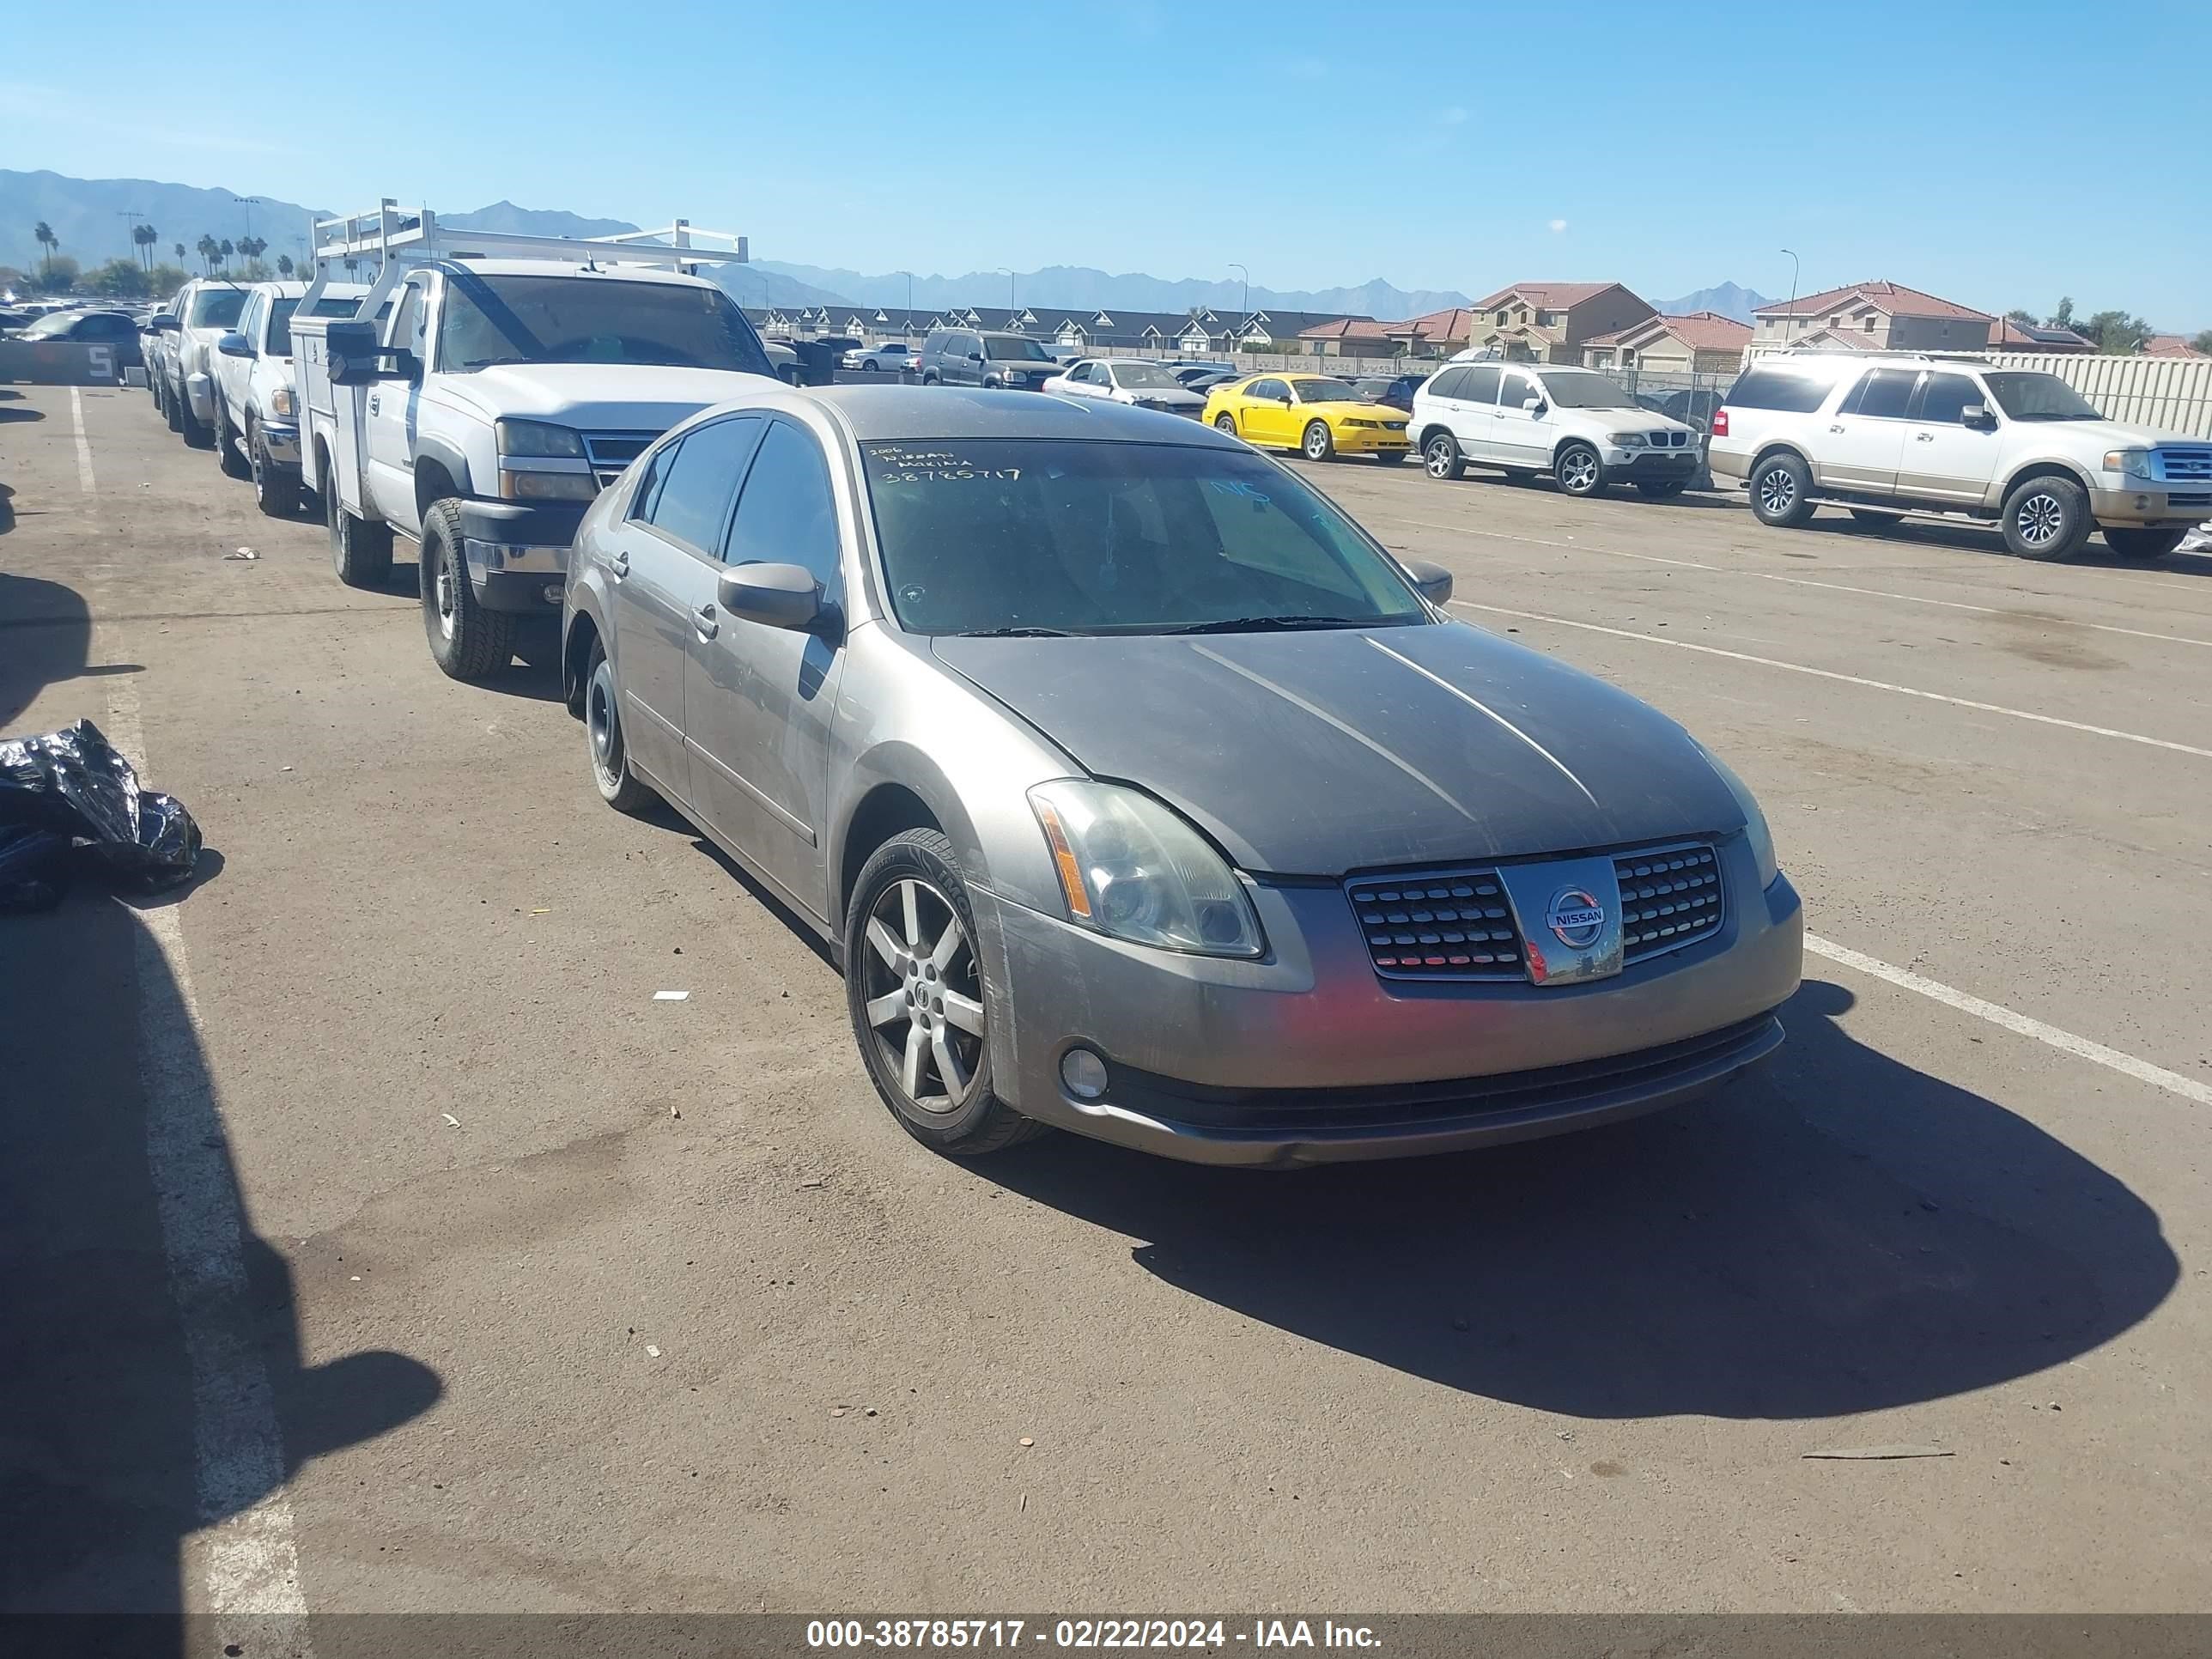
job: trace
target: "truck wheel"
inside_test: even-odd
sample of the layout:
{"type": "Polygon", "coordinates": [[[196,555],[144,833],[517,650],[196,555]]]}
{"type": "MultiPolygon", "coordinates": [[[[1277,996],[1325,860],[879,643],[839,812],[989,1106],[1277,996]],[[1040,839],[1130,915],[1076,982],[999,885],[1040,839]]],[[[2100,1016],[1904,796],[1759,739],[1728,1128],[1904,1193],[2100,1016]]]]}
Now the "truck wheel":
{"type": "Polygon", "coordinates": [[[199,421],[191,410],[188,394],[180,387],[175,398],[179,422],[179,428],[187,447],[197,448],[208,448],[214,443],[214,434],[210,428],[199,421]]]}
{"type": "Polygon", "coordinates": [[[1439,431],[1429,437],[1423,448],[1424,465],[1428,476],[1441,480],[1455,480],[1463,477],[1465,467],[1464,459],[1454,436],[1449,432],[1439,431]]]}
{"type": "Polygon", "coordinates": [[[2050,475],[2029,479],[2013,489],[2003,507],[2002,532],[2007,546],[2016,556],[2041,562],[2055,562],[2070,558],[2081,550],[2095,527],[2090,517],[2086,492],[2073,480],[2050,475]]]}
{"type": "Polygon", "coordinates": [[[619,694],[613,671],[601,644],[594,643],[588,665],[584,704],[587,749],[596,787],[605,803],[619,811],[634,814],[647,809],[657,798],[654,792],[636,777],[629,766],[620,714],[619,694]]]}
{"type": "Polygon", "coordinates": [[[2115,555],[2132,560],[2155,561],[2172,552],[2189,532],[2185,528],[2161,529],[2106,526],[2101,531],[2107,546],[2115,555]]]}
{"type": "Polygon", "coordinates": [[[181,433],[183,429],[181,411],[176,393],[165,379],[163,385],[161,404],[166,424],[173,433],[181,433]]]}
{"type": "Polygon", "coordinates": [[[250,416],[246,441],[257,506],[264,515],[279,519],[298,517],[302,508],[301,476],[298,469],[282,465],[270,458],[258,425],[250,416]]]}
{"type": "Polygon", "coordinates": [[[1559,453],[1554,468],[1554,477],[1562,492],[1578,498],[1594,497],[1602,493],[1606,484],[1602,461],[1595,449],[1583,442],[1571,442],[1559,453]]]}
{"type": "Polygon", "coordinates": [[[326,460],[323,495],[325,521],[334,568],[341,582],[354,587],[373,589],[385,586],[389,580],[392,560],[392,532],[388,524],[368,522],[343,510],[326,460]]]}
{"type": "Polygon", "coordinates": [[[1814,507],[1810,498],[1811,477],[1803,461],[1792,453],[1782,452],[1760,461],[1750,479],[1751,506],[1761,523],[1776,527],[1798,527],[1812,517],[1814,507]]]}
{"type": "Polygon", "coordinates": [[[218,401],[216,413],[215,434],[219,465],[225,477],[242,480],[251,477],[252,468],[239,441],[239,435],[230,426],[225,407],[218,401]]]}
{"type": "Polygon", "coordinates": [[[450,678],[466,682],[480,681],[507,667],[512,659],[515,617],[513,613],[485,610],[477,599],[467,571],[458,519],[458,502],[449,499],[434,502],[424,516],[418,561],[420,589],[426,633],[433,659],[450,678]]]}
{"type": "Polygon", "coordinates": [[[1043,1131],[994,1097],[987,1032],[994,1009],[981,974],[973,910],[949,840],[935,830],[914,830],[896,836],[872,854],[855,884],[845,927],[845,970],[850,1022],[871,1080],[900,1125],[921,1143],[943,1154],[965,1157],[1000,1151],[1043,1131]]]}

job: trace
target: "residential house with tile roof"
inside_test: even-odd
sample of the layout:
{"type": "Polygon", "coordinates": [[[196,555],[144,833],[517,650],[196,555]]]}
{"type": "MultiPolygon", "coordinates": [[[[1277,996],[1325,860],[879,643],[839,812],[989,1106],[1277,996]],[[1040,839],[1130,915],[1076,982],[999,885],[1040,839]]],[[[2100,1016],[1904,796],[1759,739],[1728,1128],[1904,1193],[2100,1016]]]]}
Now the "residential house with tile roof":
{"type": "Polygon", "coordinates": [[[1583,345],[1595,336],[1620,331],[1657,315],[1656,309],[1618,282],[1590,283],[1528,282],[1513,284],[1474,302],[1468,346],[1493,350],[1504,359],[1580,364],[1583,345]]]}
{"type": "Polygon", "coordinates": [[[1991,331],[1999,319],[1975,309],[1885,280],[1853,284],[1759,307],[1754,313],[1753,348],[1761,349],[1787,345],[1853,344],[1876,350],[1983,350],[1989,348],[1991,331]]]}
{"type": "Polygon", "coordinates": [[[1741,366],[1744,350],[1753,337],[1753,328],[1717,312],[1703,311],[1692,313],[1654,316],[1625,328],[1593,337],[1583,343],[1583,361],[1587,367],[1633,368],[1656,373],[1688,374],[1730,374],[1741,366]]]}
{"type": "Polygon", "coordinates": [[[2195,346],[2191,337],[2175,334],[2154,334],[2146,337],[2139,349],[2139,355],[2149,356],[2185,358],[2203,358],[2208,356],[2195,346]]]}
{"type": "Polygon", "coordinates": [[[1999,318],[1992,325],[1988,343],[1990,349],[1996,351],[2025,351],[2075,354],[2094,353],[2095,343],[2070,329],[2045,325],[2023,324],[2008,318],[1999,318]]]}

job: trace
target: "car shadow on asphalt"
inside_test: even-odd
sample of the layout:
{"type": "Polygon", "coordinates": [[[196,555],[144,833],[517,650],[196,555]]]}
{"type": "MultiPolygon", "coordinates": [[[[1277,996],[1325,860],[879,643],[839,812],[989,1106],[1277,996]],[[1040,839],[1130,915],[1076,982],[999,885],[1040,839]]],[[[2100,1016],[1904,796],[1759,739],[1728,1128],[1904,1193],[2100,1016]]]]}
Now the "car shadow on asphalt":
{"type": "MultiPolygon", "coordinates": [[[[1835,510],[1823,510],[1802,528],[1814,534],[1881,540],[1909,546],[1942,548],[2014,562],[1999,526],[1947,520],[1905,518],[1893,523],[1867,522],[1850,518],[1835,510]]],[[[2066,567],[2155,573],[2161,575],[2212,577],[2212,561],[2184,557],[2152,560],[2124,558],[2111,551],[2100,538],[2094,537],[2077,554],[2060,563],[2066,567]]],[[[2018,561],[2026,570],[2038,568],[2036,561],[2018,561]]]]}
{"type": "MultiPolygon", "coordinates": [[[[204,1592],[186,1581],[184,1554],[190,1536],[258,1506],[310,1460],[373,1438],[427,1411],[443,1392],[437,1373],[404,1354],[371,1349],[307,1364],[290,1265],[247,1221],[216,1087],[201,1051],[184,991],[143,916],[85,883],[55,909],[0,924],[0,1612],[121,1612],[159,1615],[163,1630],[134,1626],[131,1651],[186,1651],[176,1617],[204,1592]]],[[[283,1565],[261,1541],[283,1530],[264,1520],[232,1540],[231,1575],[283,1565]]],[[[275,1587],[256,1581],[245,1587],[258,1598],[275,1587]]]]}
{"type": "Polygon", "coordinates": [[[2013,1111],[1855,1041],[1838,1021],[1853,1000],[1841,986],[1810,981],[1783,1012],[1790,1038],[1770,1069],[1700,1104],[1601,1130],[1446,1158],[1274,1172],[1218,1170],[1161,1160],[1061,1134],[975,1166],[975,1174],[1141,1243],[1135,1265],[1196,1297],[1302,1337],[1465,1392],[1552,1413],[1598,1419],[1692,1414],[1735,1419],[1814,1419],[1905,1406],[2019,1378],[2083,1354],[2145,1318],[2175,1285],[2179,1268],[2154,1212],[2124,1183],[2013,1111]]]}

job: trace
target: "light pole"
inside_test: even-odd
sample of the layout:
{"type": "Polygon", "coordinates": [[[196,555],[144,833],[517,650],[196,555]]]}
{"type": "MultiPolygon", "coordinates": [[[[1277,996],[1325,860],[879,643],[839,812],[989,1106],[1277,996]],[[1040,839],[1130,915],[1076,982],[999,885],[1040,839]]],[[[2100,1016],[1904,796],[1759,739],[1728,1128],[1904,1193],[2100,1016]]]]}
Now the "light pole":
{"type": "Polygon", "coordinates": [[[260,198],[234,198],[234,204],[240,204],[246,209],[245,216],[245,238],[250,240],[252,236],[251,220],[251,206],[260,204],[260,198]]]}
{"type": "Polygon", "coordinates": [[[1249,270],[1243,264],[1231,262],[1228,268],[1238,270],[1243,279],[1243,299],[1240,309],[1240,324],[1249,317],[1249,270]]]}
{"type": "Polygon", "coordinates": [[[1793,276],[1788,311],[1786,314],[1788,318],[1789,340],[1794,340],[1798,331],[1795,307],[1799,283],[1800,261],[1796,252],[1784,248],[1778,251],[1790,255],[1793,261],[1793,276]]]}
{"type": "Polygon", "coordinates": [[[1009,276],[1009,313],[1008,325],[1012,327],[1015,306],[1015,273],[1009,268],[1000,267],[994,270],[1009,276]]]}
{"type": "Polygon", "coordinates": [[[138,252],[139,244],[136,234],[138,220],[144,216],[139,210],[116,210],[116,216],[122,216],[130,221],[134,259],[139,258],[138,252]]]}

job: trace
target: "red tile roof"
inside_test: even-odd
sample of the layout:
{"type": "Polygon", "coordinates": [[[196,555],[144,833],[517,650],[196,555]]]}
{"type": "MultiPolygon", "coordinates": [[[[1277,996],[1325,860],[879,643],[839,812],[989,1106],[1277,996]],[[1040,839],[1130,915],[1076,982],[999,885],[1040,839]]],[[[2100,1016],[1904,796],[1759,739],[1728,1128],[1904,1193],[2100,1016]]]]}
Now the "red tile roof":
{"type": "Polygon", "coordinates": [[[1593,346],[1632,344],[1666,332],[1694,349],[1739,349],[1749,341],[1754,332],[1751,326],[1717,313],[1703,311],[1698,313],[1652,317],[1620,330],[1589,337],[1583,343],[1593,346]]]}
{"type": "Polygon", "coordinates": [[[1396,326],[1368,319],[1340,318],[1302,330],[1297,337],[1303,339],[1319,339],[1370,338],[1381,342],[1389,337],[1385,331],[1396,326]]]}
{"type": "Polygon", "coordinates": [[[2207,355],[2197,350],[2191,343],[2190,337],[2167,334],[2154,334],[2146,337],[2140,349],[2141,355],[2160,357],[2198,358],[2207,355]]]}
{"type": "Polygon", "coordinates": [[[1463,340],[1470,337],[1474,318],[1474,312],[1466,307],[1454,307],[1424,314],[1406,321],[1384,325],[1390,335],[1401,337],[1409,333],[1419,338],[1440,341],[1463,340]]]}
{"type": "Polygon", "coordinates": [[[1753,314],[1759,317],[1809,317],[1838,311],[1849,305],[1866,304],[1893,316],[1899,315],[1994,321],[1986,313],[1884,280],[1854,284],[1759,307],[1753,314]]]}
{"type": "Polygon", "coordinates": [[[1545,282],[1515,283],[1476,302],[1474,310],[1492,310],[1509,298],[1516,297],[1527,300],[1533,307],[1541,309],[1568,309],[1620,284],[1610,282],[1593,283],[1565,283],[1545,282]]]}

